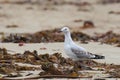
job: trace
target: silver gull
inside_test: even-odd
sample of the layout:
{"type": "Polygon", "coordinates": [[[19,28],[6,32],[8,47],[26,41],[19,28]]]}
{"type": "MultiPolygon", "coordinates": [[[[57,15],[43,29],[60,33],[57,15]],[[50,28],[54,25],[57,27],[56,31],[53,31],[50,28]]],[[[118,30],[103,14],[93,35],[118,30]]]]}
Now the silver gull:
{"type": "Polygon", "coordinates": [[[64,33],[65,38],[64,43],[64,49],[66,54],[71,58],[75,60],[87,58],[88,59],[103,59],[106,57],[99,55],[93,54],[89,52],[84,48],[80,46],[79,46],[72,41],[74,40],[72,40],[70,31],[68,27],[63,27],[60,31],[64,33]]]}

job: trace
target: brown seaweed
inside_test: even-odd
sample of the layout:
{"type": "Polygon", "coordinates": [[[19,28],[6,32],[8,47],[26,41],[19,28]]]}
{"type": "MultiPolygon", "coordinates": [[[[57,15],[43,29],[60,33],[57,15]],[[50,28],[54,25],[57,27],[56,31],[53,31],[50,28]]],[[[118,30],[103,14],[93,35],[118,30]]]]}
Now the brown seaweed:
{"type": "MultiPolygon", "coordinates": [[[[16,53],[18,54],[9,54],[5,48],[0,48],[0,74],[5,74],[12,77],[17,77],[22,75],[18,74],[21,72],[19,71],[34,70],[32,71],[37,70],[41,70],[43,71],[39,73],[40,77],[46,77],[44,76],[48,77],[52,76],[57,75],[62,77],[66,75],[66,77],[84,77],[82,76],[87,77],[85,76],[87,75],[82,75],[82,74],[78,72],[84,70],[89,70],[93,71],[95,70],[100,71],[104,71],[109,74],[110,74],[110,77],[120,77],[119,74],[120,65],[109,64],[99,63],[93,60],[88,59],[84,60],[73,61],[72,59],[68,58],[66,58],[62,57],[61,53],[55,53],[51,55],[47,54],[39,54],[38,56],[38,52],[36,50],[32,51],[34,52],[26,51],[22,54],[16,53]],[[21,66],[15,63],[25,63],[33,65],[39,65],[42,67],[35,67],[25,66],[21,66]],[[98,68],[99,69],[94,69],[94,68],[98,68]]],[[[86,76],[88,77],[90,77],[90,76],[86,76]]]]}

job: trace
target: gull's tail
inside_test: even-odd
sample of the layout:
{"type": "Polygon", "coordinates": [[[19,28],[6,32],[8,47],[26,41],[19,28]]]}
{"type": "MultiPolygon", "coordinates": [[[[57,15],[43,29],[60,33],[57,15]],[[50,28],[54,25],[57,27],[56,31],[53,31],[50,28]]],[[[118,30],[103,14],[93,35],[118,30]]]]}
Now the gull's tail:
{"type": "Polygon", "coordinates": [[[91,59],[105,59],[105,56],[94,54],[88,52],[88,54],[92,56],[92,57],[89,58],[91,59]]]}
{"type": "Polygon", "coordinates": [[[105,59],[105,56],[93,54],[96,56],[93,58],[91,59],[105,59]]]}

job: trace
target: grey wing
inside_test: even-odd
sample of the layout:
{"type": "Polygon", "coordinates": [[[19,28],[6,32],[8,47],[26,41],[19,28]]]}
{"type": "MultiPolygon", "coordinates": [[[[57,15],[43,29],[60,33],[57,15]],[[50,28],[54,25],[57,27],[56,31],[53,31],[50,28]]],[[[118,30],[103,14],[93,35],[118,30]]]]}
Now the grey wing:
{"type": "Polygon", "coordinates": [[[95,56],[91,53],[85,51],[78,48],[71,48],[71,51],[79,58],[94,58],[95,56]]]}

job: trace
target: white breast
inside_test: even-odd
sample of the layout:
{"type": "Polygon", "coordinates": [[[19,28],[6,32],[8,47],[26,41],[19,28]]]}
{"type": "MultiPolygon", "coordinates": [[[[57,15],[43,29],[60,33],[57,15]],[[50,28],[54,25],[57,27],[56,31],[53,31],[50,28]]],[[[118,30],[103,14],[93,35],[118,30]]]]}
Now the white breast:
{"type": "Polygon", "coordinates": [[[69,57],[73,59],[78,59],[76,55],[71,51],[71,46],[67,44],[68,45],[64,45],[65,52],[67,55],[69,57]]]}

